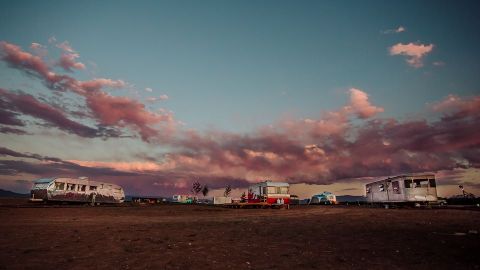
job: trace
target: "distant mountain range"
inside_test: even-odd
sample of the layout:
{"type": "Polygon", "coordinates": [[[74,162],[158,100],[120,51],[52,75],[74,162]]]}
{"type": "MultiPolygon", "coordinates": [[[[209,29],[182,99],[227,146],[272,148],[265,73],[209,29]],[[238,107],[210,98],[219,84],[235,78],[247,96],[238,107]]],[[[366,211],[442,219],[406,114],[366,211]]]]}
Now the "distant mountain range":
{"type": "Polygon", "coordinates": [[[11,198],[24,198],[29,197],[29,194],[25,194],[17,193],[14,192],[1,189],[0,190],[0,197],[6,198],[4,197],[11,198]]]}

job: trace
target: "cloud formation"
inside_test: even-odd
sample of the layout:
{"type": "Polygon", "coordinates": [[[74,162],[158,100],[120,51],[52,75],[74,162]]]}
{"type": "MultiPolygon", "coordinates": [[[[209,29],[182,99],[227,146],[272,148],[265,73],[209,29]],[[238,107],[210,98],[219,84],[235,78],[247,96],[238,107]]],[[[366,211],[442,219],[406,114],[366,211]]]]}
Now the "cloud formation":
{"type": "Polygon", "coordinates": [[[388,29],[384,31],[381,32],[384,34],[389,34],[398,33],[405,32],[406,30],[406,28],[402,26],[397,27],[399,28],[393,29],[388,29]]]}
{"type": "Polygon", "coordinates": [[[164,94],[158,97],[150,97],[146,98],[146,101],[152,103],[160,101],[168,100],[169,99],[168,95],[164,94]]]}
{"type": "Polygon", "coordinates": [[[380,107],[378,107],[371,105],[368,99],[368,94],[367,94],[363,91],[359,89],[353,88],[352,88],[348,91],[350,91],[350,97],[351,107],[357,116],[362,119],[366,119],[371,117],[379,113],[384,111],[384,109],[380,107]]]}
{"type": "MultiPolygon", "coordinates": [[[[2,124],[24,126],[24,122],[17,117],[21,114],[30,116],[34,118],[43,120],[46,125],[56,127],[59,129],[78,136],[91,138],[96,137],[104,137],[119,136],[118,132],[106,129],[96,129],[79,123],[67,118],[63,111],[48,104],[39,101],[30,95],[22,93],[14,93],[0,88],[0,102],[7,105],[1,111],[10,113],[8,120],[1,122],[2,124]]],[[[11,133],[16,131],[9,129],[3,130],[11,133]]]]}
{"type": "Polygon", "coordinates": [[[415,68],[419,68],[423,66],[423,58],[434,49],[434,44],[424,45],[426,44],[420,44],[410,43],[406,44],[398,43],[389,48],[390,55],[403,55],[407,57],[406,62],[411,66],[415,68]]]}
{"type": "MultiPolygon", "coordinates": [[[[170,136],[171,132],[175,129],[176,124],[171,113],[167,113],[151,112],[146,109],[145,105],[133,99],[126,97],[118,97],[110,95],[104,91],[104,88],[123,88],[128,85],[122,80],[115,80],[103,78],[97,78],[87,81],[80,81],[68,75],[63,75],[53,72],[43,59],[30,53],[24,51],[18,46],[2,41],[0,44],[1,59],[7,63],[13,68],[18,69],[43,80],[46,86],[55,91],[70,91],[84,97],[88,108],[91,112],[94,119],[99,121],[101,125],[114,128],[122,128],[127,127],[139,132],[143,140],[161,139],[166,136],[170,136]]],[[[72,54],[76,53],[67,41],[56,45],[60,48],[67,54],[72,54]]]]}
{"type": "Polygon", "coordinates": [[[170,128],[172,128],[174,123],[173,117],[171,114],[167,113],[160,114],[147,111],[144,104],[128,98],[126,97],[115,97],[101,91],[96,91],[86,95],[86,104],[92,111],[95,118],[104,125],[111,126],[129,126],[139,132],[143,140],[148,141],[151,137],[156,137],[160,135],[160,131],[153,127],[160,124],[164,124],[164,132],[167,133],[171,132],[170,128]]]}
{"type": "Polygon", "coordinates": [[[76,59],[80,57],[78,53],[71,46],[68,41],[65,41],[55,46],[59,48],[63,51],[59,60],[58,65],[62,67],[65,71],[72,72],[72,69],[85,69],[85,65],[81,62],[77,62],[76,59]]]}
{"type": "MultiPolygon", "coordinates": [[[[73,121],[70,111],[28,94],[0,89],[0,124],[5,132],[19,134],[27,127],[26,116],[41,120],[44,125],[54,126],[66,132],[89,138],[101,136],[114,137],[122,134],[118,130],[127,129],[136,133],[152,147],[165,147],[164,154],[149,159],[132,162],[118,160],[110,161],[81,160],[73,159],[69,161],[1,148],[0,175],[70,176],[75,177],[84,175],[118,183],[137,193],[146,194],[152,190],[164,192],[187,191],[192,181],[199,179],[213,188],[231,184],[235,187],[246,187],[249,183],[266,179],[283,180],[293,183],[318,183],[327,184],[335,181],[409,173],[459,169],[480,168],[480,97],[461,97],[453,95],[433,104],[431,108],[439,117],[435,121],[419,120],[400,121],[389,118],[379,118],[385,109],[373,103],[366,91],[356,88],[349,89],[347,103],[335,110],[321,112],[320,116],[301,119],[286,119],[246,134],[240,134],[211,130],[201,133],[194,130],[177,129],[172,113],[164,110],[151,113],[141,101],[106,93],[107,88],[114,89],[127,87],[127,82],[98,77],[83,82],[69,75],[55,73],[44,59],[7,42],[0,42],[1,59],[11,66],[39,79],[58,96],[68,92],[79,97],[87,113],[78,116],[83,122],[73,121]],[[84,123],[94,123],[94,128],[84,123]]],[[[397,44],[391,48],[391,55],[404,55],[416,66],[432,50],[433,45],[410,44],[397,44]]],[[[69,53],[74,52],[69,43],[62,43],[63,50],[69,53]]]]}
{"type": "Polygon", "coordinates": [[[83,166],[104,167],[131,172],[168,174],[182,182],[200,177],[209,183],[215,179],[242,179],[243,183],[254,182],[266,179],[285,180],[291,183],[309,183],[326,184],[347,179],[356,179],[364,177],[378,177],[398,174],[446,170],[480,168],[480,137],[480,119],[478,111],[469,109],[476,104],[478,97],[458,102],[442,101],[438,104],[448,103],[448,112],[443,112],[440,120],[432,122],[421,120],[400,122],[394,119],[371,119],[357,127],[350,121],[357,114],[347,109],[350,104],[341,108],[335,112],[330,112],[315,120],[299,120],[261,129],[254,133],[245,135],[223,132],[208,132],[203,134],[193,131],[184,131],[169,143],[176,149],[153,161],[149,160],[142,163],[77,161],[71,161],[83,166]],[[338,123],[338,128],[333,128],[334,123],[338,123]],[[316,126],[327,127],[323,129],[316,126]]]}

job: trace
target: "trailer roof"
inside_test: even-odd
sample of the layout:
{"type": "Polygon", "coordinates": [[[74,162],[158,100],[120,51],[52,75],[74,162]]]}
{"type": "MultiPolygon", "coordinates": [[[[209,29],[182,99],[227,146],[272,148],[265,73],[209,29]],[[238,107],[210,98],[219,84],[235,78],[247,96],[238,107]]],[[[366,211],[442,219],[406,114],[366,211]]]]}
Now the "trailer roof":
{"type": "Polygon", "coordinates": [[[289,185],[289,183],[283,182],[275,182],[268,180],[266,181],[254,184],[252,185],[265,185],[271,187],[288,187],[289,185]]]}
{"type": "Polygon", "coordinates": [[[37,184],[44,183],[49,183],[55,180],[57,178],[40,178],[42,179],[38,179],[33,182],[35,183],[39,183],[37,184]]]}
{"type": "Polygon", "coordinates": [[[78,184],[99,185],[107,185],[112,187],[113,188],[118,188],[122,189],[122,187],[116,184],[104,182],[94,181],[92,181],[87,178],[69,178],[57,177],[53,177],[51,178],[42,178],[34,181],[34,183],[39,184],[46,183],[50,183],[56,180],[63,182],[67,182],[78,184]]]}
{"type": "Polygon", "coordinates": [[[417,178],[424,177],[435,178],[435,174],[427,173],[423,174],[409,174],[394,176],[385,178],[368,183],[366,185],[371,184],[384,181],[387,180],[393,180],[401,178],[417,178]]]}

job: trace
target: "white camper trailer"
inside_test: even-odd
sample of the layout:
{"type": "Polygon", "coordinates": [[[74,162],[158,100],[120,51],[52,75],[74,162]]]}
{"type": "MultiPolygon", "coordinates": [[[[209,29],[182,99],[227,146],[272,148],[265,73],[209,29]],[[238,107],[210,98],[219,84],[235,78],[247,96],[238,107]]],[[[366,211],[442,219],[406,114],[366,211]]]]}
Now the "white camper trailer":
{"type": "Polygon", "coordinates": [[[365,190],[367,202],[372,203],[429,203],[438,201],[436,186],[435,175],[431,174],[416,174],[414,175],[402,175],[388,178],[370,183],[365,186],[365,190]]]}
{"type": "Polygon", "coordinates": [[[77,179],[73,178],[44,178],[36,180],[32,188],[30,201],[34,202],[39,201],[75,202],[80,203],[120,203],[124,202],[125,196],[123,189],[119,186],[114,184],[94,181],[90,181],[85,176],[77,179]]]}

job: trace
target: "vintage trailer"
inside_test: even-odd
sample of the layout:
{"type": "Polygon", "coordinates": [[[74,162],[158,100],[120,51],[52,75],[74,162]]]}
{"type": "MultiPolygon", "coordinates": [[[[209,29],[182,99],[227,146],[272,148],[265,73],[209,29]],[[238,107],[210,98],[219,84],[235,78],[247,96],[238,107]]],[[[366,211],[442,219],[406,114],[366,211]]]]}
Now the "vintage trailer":
{"type": "Polygon", "coordinates": [[[258,203],[265,202],[269,204],[282,204],[288,205],[290,202],[289,188],[289,184],[282,182],[265,181],[253,185],[249,187],[247,201],[249,203],[258,203]]]}
{"type": "Polygon", "coordinates": [[[102,204],[107,203],[122,203],[125,199],[125,195],[122,187],[114,184],[94,181],[91,181],[85,177],[79,178],[44,178],[36,180],[32,188],[30,201],[63,202],[92,203],[102,204]]]}
{"type": "Polygon", "coordinates": [[[325,191],[326,192],[320,193],[322,194],[313,195],[310,200],[309,204],[337,204],[336,197],[333,193],[325,191]]]}
{"type": "Polygon", "coordinates": [[[403,175],[392,177],[367,184],[365,187],[367,202],[372,203],[424,203],[426,204],[438,201],[436,186],[435,175],[431,174],[415,174],[413,175],[403,175]]]}

